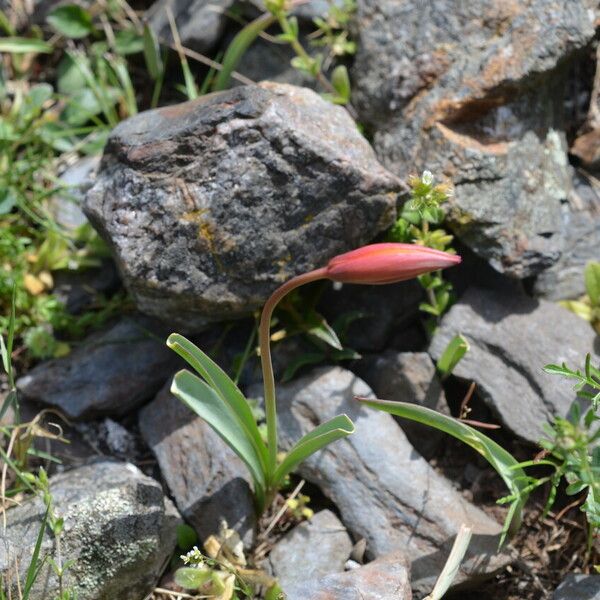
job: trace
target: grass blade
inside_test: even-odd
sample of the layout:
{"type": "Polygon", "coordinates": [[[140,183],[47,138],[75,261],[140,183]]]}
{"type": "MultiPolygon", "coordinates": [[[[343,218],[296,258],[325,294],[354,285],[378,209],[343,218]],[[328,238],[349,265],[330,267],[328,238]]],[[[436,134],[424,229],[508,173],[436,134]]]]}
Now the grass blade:
{"type": "Polygon", "coordinates": [[[53,52],[53,49],[52,45],[39,39],[18,37],[6,37],[0,40],[0,52],[3,52],[15,54],[34,53],[45,53],[49,54],[53,52]]]}
{"type": "Polygon", "coordinates": [[[47,508],[37,537],[35,546],[27,572],[26,577],[22,600],[28,600],[32,588],[40,571],[41,565],[38,566],[38,562],[44,535],[46,528],[49,512],[49,505],[47,508]]]}
{"type": "Polygon", "coordinates": [[[215,80],[211,90],[215,91],[221,91],[228,87],[232,74],[247,49],[262,32],[275,22],[276,18],[269,13],[265,13],[247,25],[237,34],[228,47],[223,59],[222,68],[215,80]]]}

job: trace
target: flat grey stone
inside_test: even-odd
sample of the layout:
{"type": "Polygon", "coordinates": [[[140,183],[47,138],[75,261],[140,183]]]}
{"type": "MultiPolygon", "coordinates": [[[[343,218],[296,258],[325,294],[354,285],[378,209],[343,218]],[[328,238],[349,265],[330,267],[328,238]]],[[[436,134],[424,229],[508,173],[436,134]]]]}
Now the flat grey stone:
{"type": "Polygon", "coordinates": [[[152,402],[140,411],[139,424],[143,438],[155,454],[163,477],[182,515],[197,531],[202,541],[210,535],[218,533],[221,520],[225,519],[229,527],[237,531],[249,546],[253,538],[256,525],[256,514],[247,469],[240,459],[207,424],[170,393],[170,380],[152,402]]]}
{"type": "MultiPolygon", "coordinates": [[[[414,403],[446,414],[450,414],[443,389],[437,376],[435,367],[429,355],[424,352],[399,352],[388,350],[381,354],[369,356],[358,362],[353,370],[369,385],[377,397],[381,399],[414,403]]],[[[412,445],[425,457],[430,457],[446,437],[443,433],[410,420],[398,419],[399,423],[412,445]]]]}
{"type": "Polygon", "coordinates": [[[456,193],[449,205],[448,223],[460,239],[499,271],[521,279],[537,274],[559,259],[565,243],[562,230],[561,205],[569,195],[570,187],[563,109],[567,86],[566,68],[593,39],[595,15],[590,0],[535,0],[525,3],[485,0],[459,3],[448,0],[359,0],[356,29],[358,50],[353,68],[353,99],[361,119],[373,132],[373,144],[379,158],[392,172],[403,175],[428,169],[453,181],[456,193]]]}
{"type": "Polygon", "coordinates": [[[154,396],[179,364],[179,358],[165,346],[167,331],[159,328],[150,319],[125,317],[104,331],[92,335],[81,345],[75,348],[68,356],[41,363],[17,381],[17,387],[24,396],[32,400],[57,407],[70,418],[81,419],[102,416],[119,416],[128,413],[145,401],[154,396]]]}
{"type": "MultiPolygon", "coordinates": [[[[535,445],[543,435],[542,425],[554,415],[566,416],[575,398],[571,381],[544,373],[542,369],[548,363],[561,364],[565,362],[572,368],[583,368],[586,354],[594,351],[596,335],[588,323],[557,304],[530,298],[513,290],[509,292],[471,288],[444,317],[431,343],[429,351],[434,360],[438,360],[450,340],[459,332],[469,341],[470,349],[454,370],[453,375],[469,382],[474,380],[479,395],[508,430],[535,445]]],[[[597,364],[600,358],[594,353],[592,363],[597,364]]]]}
{"type": "MultiPolygon", "coordinates": [[[[61,556],[63,562],[74,561],[64,576],[64,586],[73,588],[79,600],[140,600],[155,586],[176,545],[176,527],[181,520],[171,502],[165,498],[159,484],[143,474],[132,464],[104,461],[81,467],[50,478],[51,490],[56,513],[64,518],[64,529],[61,535],[61,556]]],[[[7,512],[8,525],[5,536],[0,539],[0,571],[12,587],[13,597],[17,597],[16,578],[19,577],[22,585],[43,519],[45,508],[40,498],[28,500],[7,512]],[[18,575],[15,566],[17,562],[19,566],[18,575]]],[[[46,600],[58,595],[58,582],[47,560],[33,587],[29,600],[46,600]]],[[[42,547],[42,555],[47,554],[57,560],[56,542],[47,530],[42,547]]]]}
{"type": "Polygon", "coordinates": [[[281,283],[298,274],[324,265],[332,256],[370,241],[393,221],[400,181],[380,166],[371,148],[345,110],[326,101],[311,90],[287,85],[264,82],[258,86],[240,87],[175,106],[144,112],[119,124],[110,136],[96,184],[88,194],[84,209],[93,224],[113,249],[122,278],[141,311],[188,329],[204,327],[207,322],[252,314],[281,283]]]}
{"type": "Polygon", "coordinates": [[[361,406],[354,396],[372,396],[372,391],[363,381],[342,368],[321,368],[289,384],[279,386],[278,405],[282,445],[288,447],[313,428],[333,416],[345,413],[355,422],[356,430],[354,434],[330,445],[301,464],[298,470],[301,476],[317,485],[337,506],[344,524],[356,539],[365,538],[367,542],[366,555],[372,559],[401,549],[411,560],[413,590],[428,593],[442,568],[460,525],[466,523],[473,527],[474,535],[466,558],[456,582],[472,581],[489,576],[508,563],[507,555],[497,553],[500,525],[466,500],[414,450],[391,415],[361,406]]]}
{"type": "Polygon", "coordinates": [[[398,551],[380,558],[364,566],[350,570],[344,573],[332,574],[317,580],[307,580],[302,587],[288,595],[288,600],[409,600],[413,598],[411,591],[410,578],[410,564],[402,552],[398,551]]]}
{"type": "Polygon", "coordinates": [[[298,525],[278,542],[269,555],[269,560],[276,578],[289,599],[300,596],[296,590],[302,589],[306,581],[314,581],[330,574],[343,572],[345,563],[349,559],[352,549],[352,542],[343,525],[333,512],[326,510],[322,510],[315,514],[310,521],[306,521],[298,525]]]}
{"type": "Polygon", "coordinates": [[[600,600],[600,575],[569,574],[554,593],[553,600],[600,600]]]}

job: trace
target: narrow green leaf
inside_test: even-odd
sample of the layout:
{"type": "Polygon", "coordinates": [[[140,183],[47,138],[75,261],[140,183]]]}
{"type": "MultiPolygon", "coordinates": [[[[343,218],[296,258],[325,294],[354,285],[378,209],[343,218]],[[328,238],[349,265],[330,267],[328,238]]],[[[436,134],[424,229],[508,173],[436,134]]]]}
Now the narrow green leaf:
{"type": "Polygon", "coordinates": [[[186,58],[182,55],[180,58],[181,67],[183,72],[185,85],[186,95],[189,100],[193,100],[199,97],[199,93],[195,81],[195,79],[192,73],[186,58]]]}
{"type": "Polygon", "coordinates": [[[32,53],[52,53],[53,49],[52,45],[40,39],[16,37],[6,37],[0,39],[0,52],[13,53],[13,54],[32,53]]]}
{"type": "Polygon", "coordinates": [[[425,424],[453,436],[474,449],[485,458],[498,473],[515,497],[504,526],[500,542],[503,543],[507,533],[514,534],[520,525],[522,508],[527,498],[528,493],[524,492],[526,475],[515,458],[497,443],[479,431],[458,420],[424,407],[409,403],[365,398],[357,398],[363,403],[370,407],[425,424]]]}
{"type": "Polygon", "coordinates": [[[44,515],[36,541],[27,572],[26,577],[23,594],[23,600],[28,600],[32,588],[39,573],[39,567],[38,562],[49,514],[50,507],[48,506],[44,515]]]}
{"type": "Polygon", "coordinates": [[[469,349],[469,345],[467,340],[462,335],[458,334],[450,341],[437,363],[437,369],[445,376],[450,375],[460,360],[462,359],[469,349]]]}
{"type": "Polygon", "coordinates": [[[47,16],[46,21],[59,33],[68,38],[75,39],[83,38],[91,34],[94,29],[90,13],[78,5],[73,4],[71,5],[62,5],[55,9],[47,16]]]}
{"type": "Polygon", "coordinates": [[[321,322],[317,325],[309,329],[308,333],[323,341],[330,346],[338,350],[343,350],[343,347],[335,331],[323,317],[321,322]]]}
{"type": "Polygon", "coordinates": [[[111,62],[111,65],[118,78],[122,88],[126,102],[128,115],[131,116],[136,115],[138,112],[136,97],[135,92],[125,60],[119,57],[115,57],[111,62]]]}
{"type": "Polygon", "coordinates": [[[15,34],[15,30],[10,21],[6,15],[4,11],[0,10],[0,29],[4,30],[5,34],[9,36],[13,36],[15,34]]]}
{"type": "Polygon", "coordinates": [[[0,356],[2,360],[3,368],[7,374],[9,370],[9,363],[8,352],[3,337],[0,333],[0,356]]]}
{"type": "Polygon", "coordinates": [[[228,47],[223,59],[222,68],[215,80],[212,87],[212,91],[221,91],[228,87],[232,72],[236,69],[237,65],[248,48],[260,34],[275,22],[276,18],[272,15],[268,14],[264,14],[248,24],[236,35],[228,47]]]}
{"type": "Polygon", "coordinates": [[[202,378],[216,391],[223,401],[229,405],[239,419],[248,438],[252,440],[253,445],[260,459],[263,470],[266,469],[268,452],[266,446],[261,437],[250,405],[238,387],[220,367],[194,344],[179,334],[171,334],[167,340],[167,345],[187,361],[202,378]]]}
{"type": "Polygon", "coordinates": [[[335,441],[345,437],[354,432],[354,423],[345,415],[339,415],[320,425],[304,436],[298,441],[288,453],[276,470],[273,478],[275,486],[279,485],[286,475],[292,471],[298,464],[325,446],[335,441]]]}
{"type": "Polygon", "coordinates": [[[150,75],[153,80],[157,80],[161,75],[163,71],[163,66],[158,41],[153,30],[146,24],[143,31],[143,44],[144,56],[147,68],[150,75]]]}
{"type": "Polygon", "coordinates": [[[336,91],[343,103],[349,102],[351,93],[350,81],[347,69],[344,65],[338,65],[333,71],[331,78],[331,82],[336,91]]]}
{"type": "Polygon", "coordinates": [[[589,262],[585,268],[584,275],[585,284],[587,293],[591,301],[594,306],[600,306],[600,262],[589,262]]]}
{"type": "Polygon", "coordinates": [[[207,422],[245,463],[253,477],[255,483],[257,496],[265,487],[265,472],[254,447],[238,417],[227,402],[223,402],[216,391],[198,377],[183,369],[175,375],[171,388],[171,392],[182,401],[194,412],[207,422]]]}

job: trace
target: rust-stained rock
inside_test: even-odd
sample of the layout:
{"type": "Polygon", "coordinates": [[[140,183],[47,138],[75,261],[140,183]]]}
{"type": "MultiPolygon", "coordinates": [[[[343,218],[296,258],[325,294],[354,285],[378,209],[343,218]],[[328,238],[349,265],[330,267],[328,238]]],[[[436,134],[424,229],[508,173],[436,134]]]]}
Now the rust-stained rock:
{"type": "Polygon", "coordinates": [[[400,181],[378,164],[375,154],[344,109],[323,100],[314,91],[282,84],[264,83],[259,86],[241,87],[175,106],[142,113],[118,125],[108,141],[97,182],[86,197],[85,212],[114,251],[123,280],[141,310],[188,329],[203,327],[208,321],[241,316],[259,307],[276,287],[294,275],[322,265],[334,255],[370,241],[393,221],[400,181]]]}
{"type": "Polygon", "coordinates": [[[594,15],[590,0],[535,0],[526,3],[515,0],[478,0],[464,4],[442,0],[359,0],[358,31],[358,52],[354,68],[354,102],[374,133],[374,148],[384,164],[399,175],[426,169],[451,179],[455,186],[455,198],[451,201],[450,225],[462,240],[498,270],[521,279],[538,273],[558,260],[564,245],[560,203],[566,200],[570,188],[565,139],[561,129],[567,63],[591,42],[594,35],[594,15]]]}
{"type": "Polygon", "coordinates": [[[288,596],[288,600],[411,600],[412,596],[409,577],[410,571],[410,565],[403,552],[397,551],[376,560],[364,566],[342,573],[332,574],[320,579],[305,581],[303,587],[293,591],[288,596]]]}

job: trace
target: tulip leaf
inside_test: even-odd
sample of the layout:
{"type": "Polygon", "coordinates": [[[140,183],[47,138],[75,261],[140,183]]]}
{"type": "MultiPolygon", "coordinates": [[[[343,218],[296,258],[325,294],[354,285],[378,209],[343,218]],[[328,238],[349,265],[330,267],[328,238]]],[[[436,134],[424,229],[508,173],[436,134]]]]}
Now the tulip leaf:
{"type": "Polygon", "coordinates": [[[211,359],[194,344],[179,334],[171,334],[167,340],[167,345],[185,359],[233,411],[237,416],[246,435],[250,439],[261,462],[262,470],[266,470],[268,452],[265,444],[262,439],[250,405],[233,380],[211,359]]]}
{"type": "Polygon", "coordinates": [[[255,492],[259,500],[264,496],[265,480],[264,470],[259,457],[238,416],[227,402],[223,402],[215,390],[197,376],[186,370],[182,370],[175,375],[170,391],[194,412],[208,423],[215,431],[245,463],[252,475],[255,485],[255,492]]]}
{"type": "Polygon", "coordinates": [[[476,429],[456,419],[427,408],[410,403],[364,398],[356,398],[366,405],[400,417],[416,421],[442,431],[458,439],[473,448],[486,459],[502,478],[514,497],[501,534],[500,544],[503,544],[507,534],[516,532],[521,522],[521,512],[528,494],[525,490],[527,477],[520,464],[511,454],[494,441],[476,429]]]}
{"type": "Polygon", "coordinates": [[[274,477],[274,486],[279,485],[285,476],[289,473],[300,463],[308,457],[332,442],[347,436],[354,432],[354,425],[347,415],[339,415],[323,423],[302,437],[291,449],[276,470],[274,477]]]}

